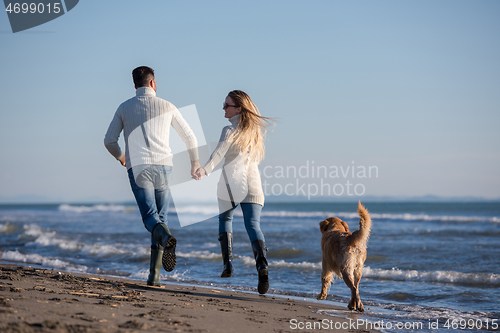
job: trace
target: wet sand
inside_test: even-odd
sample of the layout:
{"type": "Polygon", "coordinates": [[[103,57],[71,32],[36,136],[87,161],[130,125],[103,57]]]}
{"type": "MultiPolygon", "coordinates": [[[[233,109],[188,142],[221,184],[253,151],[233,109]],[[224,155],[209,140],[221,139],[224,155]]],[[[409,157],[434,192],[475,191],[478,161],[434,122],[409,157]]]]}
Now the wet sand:
{"type": "MultiPolygon", "coordinates": [[[[317,313],[320,309],[337,310],[345,316],[347,308],[336,308],[325,304],[281,298],[271,294],[262,296],[257,294],[213,289],[204,287],[164,284],[160,287],[148,287],[145,282],[109,277],[70,273],[13,265],[0,264],[0,332],[192,332],[309,332],[313,331],[338,332],[369,332],[369,330],[348,328],[347,320],[317,313]],[[335,329],[343,324],[346,329],[335,329]],[[318,329],[321,322],[323,329],[318,329]]],[[[348,316],[355,321],[357,313],[348,316]]]]}

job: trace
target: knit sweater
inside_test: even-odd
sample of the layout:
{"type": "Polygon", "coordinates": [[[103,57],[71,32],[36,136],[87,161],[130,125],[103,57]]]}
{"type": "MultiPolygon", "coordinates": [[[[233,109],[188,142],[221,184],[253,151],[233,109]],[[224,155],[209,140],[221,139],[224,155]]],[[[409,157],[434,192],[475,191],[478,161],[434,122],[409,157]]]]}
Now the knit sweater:
{"type": "Polygon", "coordinates": [[[263,205],[265,200],[257,161],[250,161],[248,157],[243,155],[239,146],[230,141],[231,135],[236,129],[241,116],[238,114],[229,119],[231,125],[224,127],[218,144],[210,158],[203,167],[208,175],[212,172],[219,163],[224,159],[223,172],[219,181],[218,190],[218,198],[222,200],[246,203],[255,203],[263,205]],[[227,194],[229,188],[230,195],[227,194]]]}
{"type": "Polygon", "coordinates": [[[126,101],[119,106],[110,124],[104,139],[104,143],[109,152],[119,161],[124,155],[118,143],[119,136],[122,130],[124,131],[126,164],[127,169],[141,165],[173,165],[172,160],[173,156],[169,147],[170,125],[174,128],[186,145],[191,161],[198,161],[197,140],[193,132],[178,110],[172,103],[157,97],[155,91],[148,87],[141,87],[136,90],[136,96],[126,101]]]}

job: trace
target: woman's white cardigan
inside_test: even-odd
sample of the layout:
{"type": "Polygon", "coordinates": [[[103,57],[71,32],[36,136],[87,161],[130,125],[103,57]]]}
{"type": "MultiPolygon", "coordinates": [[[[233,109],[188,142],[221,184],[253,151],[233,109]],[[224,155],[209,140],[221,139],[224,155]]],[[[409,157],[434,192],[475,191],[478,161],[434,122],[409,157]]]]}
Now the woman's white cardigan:
{"type": "Polygon", "coordinates": [[[219,200],[232,202],[233,207],[239,203],[255,203],[264,206],[264,195],[258,166],[258,162],[249,160],[248,156],[245,157],[242,153],[239,146],[231,142],[231,135],[236,129],[241,116],[238,114],[229,119],[231,125],[224,127],[218,144],[204,168],[208,176],[212,172],[219,163],[224,159],[223,170],[219,181],[217,193],[219,200]]]}

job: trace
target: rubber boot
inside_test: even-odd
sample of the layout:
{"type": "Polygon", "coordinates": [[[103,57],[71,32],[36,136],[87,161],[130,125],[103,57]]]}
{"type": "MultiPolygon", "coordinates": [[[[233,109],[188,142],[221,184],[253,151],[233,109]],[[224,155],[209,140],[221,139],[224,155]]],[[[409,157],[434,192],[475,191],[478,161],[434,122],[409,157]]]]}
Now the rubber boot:
{"type": "Polygon", "coordinates": [[[265,245],[265,242],[261,240],[257,240],[252,243],[252,248],[254,253],[254,257],[256,261],[256,266],[258,273],[258,277],[259,281],[258,286],[258,290],[259,294],[264,294],[268,291],[269,287],[268,270],[268,264],[266,254],[267,249],[265,245]]]}
{"type": "Polygon", "coordinates": [[[150,269],[150,273],[147,281],[147,285],[152,286],[160,286],[159,277],[161,270],[162,265],[163,247],[160,245],[152,245],[151,248],[150,269]]]}
{"type": "Polygon", "coordinates": [[[157,223],[152,232],[153,237],[155,241],[159,244],[161,244],[164,250],[163,252],[162,261],[163,267],[167,272],[171,272],[175,268],[176,262],[176,256],[175,252],[176,244],[176,237],[172,236],[167,226],[163,223],[157,223]]]}
{"type": "Polygon", "coordinates": [[[232,261],[232,233],[225,232],[219,234],[219,239],[221,247],[221,251],[224,265],[222,274],[221,275],[222,278],[226,278],[231,277],[233,272],[232,261]]]}

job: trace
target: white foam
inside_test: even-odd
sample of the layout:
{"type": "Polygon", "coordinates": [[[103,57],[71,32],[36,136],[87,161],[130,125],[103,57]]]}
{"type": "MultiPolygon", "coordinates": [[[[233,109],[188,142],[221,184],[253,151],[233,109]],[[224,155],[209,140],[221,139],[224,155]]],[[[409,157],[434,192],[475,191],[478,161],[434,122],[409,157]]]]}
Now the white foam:
{"type": "Polygon", "coordinates": [[[331,216],[336,216],[340,217],[341,215],[346,218],[346,214],[350,214],[348,218],[355,218],[359,216],[353,212],[352,214],[346,213],[336,213],[332,212],[314,211],[310,212],[290,211],[262,211],[261,216],[287,217],[302,217],[307,218],[311,217],[325,218],[331,216]]]}
{"type": "Polygon", "coordinates": [[[7,260],[7,261],[28,263],[37,264],[45,266],[45,267],[63,269],[68,271],[79,272],[83,272],[83,273],[87,271],[87,267],[80,265],[74,265],[68,262],[57,259],[42,256],[38,254],[23,254],[16,250],[14,251],[7,251],[3,253],[2,260],[7,260]]]}
{"type": "Polygon", "coordinates": [[[122,211],[128,211],[132,208],[131,206],[117,205],[104,205],[82,206],[76,206],[65,204],[63,204],[59,206],[59,210],[61,211],[65,211],[79,213],[85,213],[98,211],[102,212],[109,211],[113,212],[122,211]]]}
{"type": "MultiPolygon", "coordinates": [[[[176,270],[172,272],[168,275],[162,274],[160,274],[160,281],[173,281],[186,282],[191,281],[191,279],[187,277],[189,270],[184,270],[186,271],[180,272],[177,268],[176,270]]],[[[141,270],[134,272],[127,277],[136,280],[146,280],[149,276],[149,270],[141,269],[141,270]]]]}
{"type": "Polygon", "coordinates": [[[450,271],[437,271],[423,272],[415,270],[402,270],[395,268],[388,270],[366,267],[363,268],[363,277],[375,278],[387,280],[404,281],[417,281],[442,283],[474,285],[489,286],[500,286],[500,275],[496,274],[476,273],[466,273],[450,271]]]}
{"type": "Polygon", "coordinates": [[[439,307],[437,308],[426,307],[415,304],[407,305],[409,304],[384,304],[380,307],[392,310],[394,311],[399,311],[392,314],[396,317],[406,317],[414,319],[432,319],[443,318],[446,320],[450,319],[450,321],[455,320],[459,321],[464,319],[469,320],[467,319],[482,320],[484,324],[489,314],[480,311],[472,312],[467,312],[446,308],[439,307]]]}
{"type": "Polygon", "coordinates": [[[81,251],[82,254],[85,254],[98,257],[109,257],[115,255],[126,255],[131,258],[144,257],[149,257],[150,251],[148,247],[140,245],[117,243],[110,244],[102,243],[95,243],[91,244],[83,244],[81,251]]]}
{"type": "Polygon", "coordinates": [[[37,238],[32,242],[26,244],[29,245],[35,245],[33,244],[44,246],[57,246],[65,250],[77,250],[82,246],[76,241],[70,241],[63,238],[59,238],[56,231],[44,231],[42,228],[35,224],[30,225],[24,225],[25,234],[37,238]]]}
{"type": "Polygon", "coordinates": [[[219,245],[221,244],[212,242],[208,242],[204,244],[203,247],[206,248],[218,248],[221,246],[219,245]]]}
{"type": "MultiPolygon", "coordinates": [[[[475,332],[481,332],[485,330],[487,322],[490,329],[492,320],[498,321],[493,314],[478,311],[474,312],[467,312],[445,308],[424,307],[415,304],[407,305],[398,305],[378,304],[374,303],[375,307],[371,306],[368,312],[357,318],[361,320],[362,325],[356,326],[358,330],[364,328],[370,328],[382,332],[394,333],[403,331],[410,332],[436,332],[436,329],[430,327],[430,324],[439,321],[439,327],[440,331],[448,331],[453,332],[464,331],[464,329],[460,330],[460,325],[464,325],[466,331],[475,332]],[[477,325],[482,325],[482,331],[477,325]]],[[[318,310],[317,313],[336,317],[340,316],[346,319],[352,318],[352,316],[335,310],[318,310]]]]}
{"type": "Polygon", "coordinates": [[[185,282],[192,281],[192,279],[189,274],[190,270],[188,269],[181,272],[180,270],[176,270],[168,275],[165,275],[161,274],[160,276],[160,280],[171,280],[185,282]]]}
{"type": "Polygon", "coordinates": [[[0,233],[5,233],[3,232],[7,230],[7,224],[0,224],[0,233]]]}
{"type": "Polygon", "coordinates": [[[198,251],[184,252],[176,251],[176,255],[180,257],[191,258],[195,258],[205,260],[210,260],[219,259],[221,258],[221,254],[208,251],[198,251]]]}
{"type": "Polygon", "coordinates": [[[140,270],[138,271],[133,273],[129,276],[131,279],[140,280],[146,280],[149,276],[149,270],[140,270]]]}
{"type": "Polygon", "coordinates": [[[405,220],[411,221],[416,220],[433,221],[446,222],[450,221],[457,222],[499,222],[500,220],[496,217],[474,216],[443,216],[439,215],[417,214],[412,214],[406,213],[404,214],[370,214],[373,219],[382,219],[405,220]]]}
{"type": "MultiPolygon", "coordinates": [[[[372,219],[401,220],[411,221],[415,220],[434,221],[445,222],[449,221],[460,222],[487,222],[500,223],[500,217],[470,216],[445,216],[439,215],[417,214],[403,213],[405,214],[390,214],[370,213],[372,219]]],[[[261,216],[278,217],[318,218],[322,219],[335,216],[344,219],[358,219],[359,217],[357,213],[345,212],[338,212],[316,211],[309,212],[291,211],[263,211],[261,216]]]]}
{"type": "Polygon", "coordinates": [[[289,268],[310,269],[320,269],[323,267],[322,266],[321,262],[317,263],[313,263],[304,261],[299,263],[291,262],[287,262],[283,260],[278,260],[280,261],[270,261],[269,264],[272,267],[284,267],[289,268]]]}
{"type": "Polygon", "coordinates": [[[149,250],[147,246],[137,245],[133,244],[117,243],[110,244],[104,243],[96,243],[88,244],[74,240],[69,240],[63,237],[60,237],[56,231],[44,230],[35,224],[33,224],[24,226],[25,234],[36,238],[34,241],[27,243],[27,246],[34,245],[50,247],[48,246],[56,246],[64,250],[79,251],[84,254],[100,257],[107,257],[113,255],[128,255],[133,258],[149,256],[149,250]]]}
{"type": "Polygon", "coordinates": [[[37,237],[43,234],[44,232],[41,227],[35,224],[31,224],[29,225],[24,225],[23,227],[25,231],[24,233],[29,236],[37,237]]]}
{"type": "Polygon", "coordinates": [[[56,232],[51,232],[53,233],[48,233],[40,235],[35,241],[36,244],[44,246],[57,246],[62,249],[65,250],[77,250],[81,248],[81,245],[76,241],[70,241],[63,239],[57,238],[56,236],[56,232]]]}
{"type": "MultiPolygon", "coordinates": [[[[270,267],[296,268],[299,269],[321,269],[321,262],[317,263],[305,262],[307,261],[299,262],[288,262],[284,260],[270,260],[272,261],[268,261],[270,267]]],[[[242,259],[244,264],[247,265],[252,266],[250,265],[255,265],[255,258],[250,256],[241,256],[240,259],[242,259]]]]}
{"type": "Polygon", "coordinates": [[[182,213],[187,213],[194,214],[198,215],[215,216],[219,214],[219,211],[217,207],[202,205],[190,205],[188,206],[176,207],[175,212],[182,213]]]}

